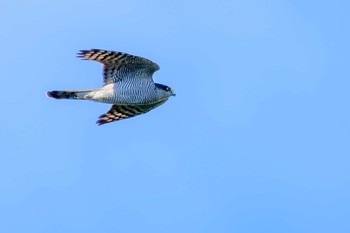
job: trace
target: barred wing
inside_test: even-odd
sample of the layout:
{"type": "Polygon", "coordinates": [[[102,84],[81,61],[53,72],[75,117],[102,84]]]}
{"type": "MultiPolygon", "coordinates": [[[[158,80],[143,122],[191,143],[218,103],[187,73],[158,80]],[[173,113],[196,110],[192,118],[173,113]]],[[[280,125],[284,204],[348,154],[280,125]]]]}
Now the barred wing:
{"type": "Polygon", "coordinates": [[[148,79],[153,82],[152,76],[155,71],[159,70],[159,66],[155,63],[145,58],[140,57],[121,52],[104,50],[98,49],[92,49],[90,50],[82,50],[78,53],[78,57],[87,60],[94,60],[99,62],[103,64],[103,84],[105,85],[121,81],[126,78],[143,78],[148,79]]]}
{"type": "Polygon", "coordinates": [[[107,112],[106,113],[101,115],[96,123],[99,125],[116,121],[133,117],[148,112],[153,109],[159,106],[165,102],[167,101],[167,99],[163,99],[163,100],[151,104],[133,105],[112,105],[111,109],[107,112]]]}

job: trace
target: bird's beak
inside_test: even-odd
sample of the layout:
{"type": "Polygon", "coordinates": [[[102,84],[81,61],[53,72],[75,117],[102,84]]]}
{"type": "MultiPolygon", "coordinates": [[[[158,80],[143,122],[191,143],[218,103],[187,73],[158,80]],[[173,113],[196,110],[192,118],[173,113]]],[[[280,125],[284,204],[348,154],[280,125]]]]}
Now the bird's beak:
{"type": "Polygon", "coordinates": [[[172,94],[172,96],[174,96],[175,98],[176,94],[174,90],[171,90],[172,94]]]}

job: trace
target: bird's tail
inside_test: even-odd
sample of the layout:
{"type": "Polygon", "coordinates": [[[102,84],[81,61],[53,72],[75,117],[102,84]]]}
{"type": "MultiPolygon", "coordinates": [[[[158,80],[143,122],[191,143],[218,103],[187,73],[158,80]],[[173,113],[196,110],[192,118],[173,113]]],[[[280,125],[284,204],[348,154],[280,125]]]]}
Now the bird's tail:
{"type": "Polygon", "coordinates": [[[95,91],[95,89],[91,89],[87,90],[57,90],[49,91],[47,92],[47,96],[57,99],[80,99],[84,100],[91,99],[93,94],[95,91]]]}

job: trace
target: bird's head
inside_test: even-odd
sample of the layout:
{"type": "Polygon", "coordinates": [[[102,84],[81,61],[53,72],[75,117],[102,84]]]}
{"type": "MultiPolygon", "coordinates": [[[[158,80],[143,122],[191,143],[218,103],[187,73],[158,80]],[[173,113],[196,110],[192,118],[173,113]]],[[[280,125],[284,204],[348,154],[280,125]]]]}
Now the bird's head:
{"type": "Polygon", "coordinates": [[[157,84],[155,84],[159,91],[160,90],[165,96],[169,97],[172,96],[176,96],[176,93],[175,92],[171,87],[164,85],[156,83],[157,84]]]}

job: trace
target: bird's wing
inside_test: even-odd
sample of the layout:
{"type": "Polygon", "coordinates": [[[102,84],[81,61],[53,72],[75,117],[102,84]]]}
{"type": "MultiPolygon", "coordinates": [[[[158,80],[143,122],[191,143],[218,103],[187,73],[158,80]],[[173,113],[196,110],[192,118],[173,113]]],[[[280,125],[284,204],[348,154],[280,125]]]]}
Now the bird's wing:
{"type": "Polygon", "coordinates": [[[112,106],[109,111],[104,114],[101,115],[96,123],[99,125],[116,121],[133,117],[138,115],[143,114],[161,105],[162,104],[167,101],[167,99],[163,99],[159,101],[154,103],[149,104],[135,105],[112,105],[112,106]]]}
{"type": "Polygon", "coordinates": [[[92,49],[90,50],[80,50],[77,56],[80,58],[87,60],[94,60],[99,62],[103,64],[103,84],[105,85],[118,82],[126,78],[144,78],[148,79],[153,82],[152,76],[155,71],[159,70],[159,66],[155,63],[145,58],[124,53],[115,51],[110,51],[98,49],[92,49]]]}

